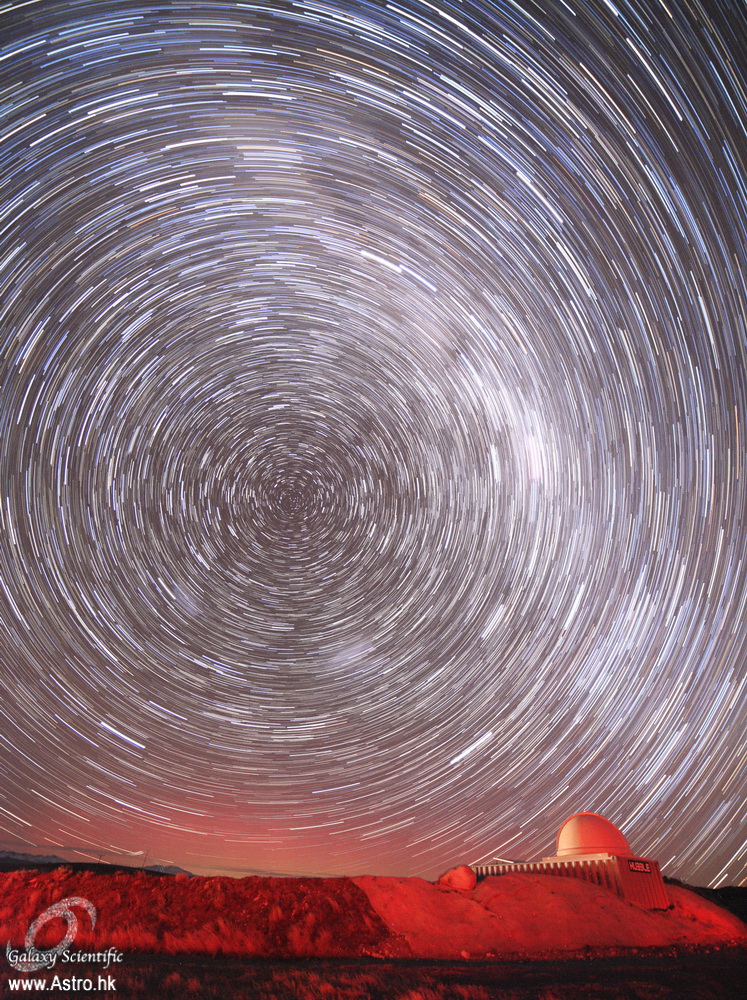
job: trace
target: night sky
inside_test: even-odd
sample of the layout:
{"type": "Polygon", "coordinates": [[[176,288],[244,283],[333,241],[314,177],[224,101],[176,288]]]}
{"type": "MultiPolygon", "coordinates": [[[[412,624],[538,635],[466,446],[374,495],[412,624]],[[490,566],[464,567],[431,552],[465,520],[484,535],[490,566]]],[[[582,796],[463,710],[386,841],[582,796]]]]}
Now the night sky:
{"type": "Polygon", "coordinates": [[[250,0],[244,3],[26,2],[0,6],[0,847],[51,854],[79,847],[108,861],[137,850],[198,872],[428,875],[494,854],[525,860],[553,852],[556,829],[574,811],[595,810],[619,825],[637,853],[658,859],[665,872],[701,885],[744,881],[747,610],[747,9],[740,0],[391,0],[250,0]]]}

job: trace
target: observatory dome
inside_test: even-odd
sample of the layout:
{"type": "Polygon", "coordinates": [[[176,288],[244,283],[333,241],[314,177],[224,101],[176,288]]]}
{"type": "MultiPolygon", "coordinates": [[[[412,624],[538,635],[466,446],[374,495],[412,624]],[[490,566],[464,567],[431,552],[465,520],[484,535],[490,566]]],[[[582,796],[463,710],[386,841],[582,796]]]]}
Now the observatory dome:
{"type": "Polygon", "coordinates": [[[572,816],[562,824],[557,836],[556,847],[556,857],[565,857],[604,853],[612,855],[632,855],[632,851],[620,830],[612,823],[600,815],[590,812],[581,812],[572,816]]]}

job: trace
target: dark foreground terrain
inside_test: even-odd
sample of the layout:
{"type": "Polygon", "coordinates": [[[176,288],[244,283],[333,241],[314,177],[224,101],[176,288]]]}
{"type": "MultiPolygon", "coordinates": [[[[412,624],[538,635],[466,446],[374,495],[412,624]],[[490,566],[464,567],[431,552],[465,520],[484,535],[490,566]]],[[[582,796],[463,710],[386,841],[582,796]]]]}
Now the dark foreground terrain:
{"type": "MultiPolygon", "coordinates": [[[[68,995],[168,1000],[179,997],[210,1000],[702,1000],[742,1000],[747,979],[747,952],[728,949],[678,954],[644,953],[612,957],[576,958],[559,961],[476,961],[464,962],[336,960],[276,961],[197,956],[161,956],[129,954],[113,972],[116,993],[96,990],[100,969],[86,965],[75,970],[78,977],[89,977],[94,989],[68,989],[68,995]]],[[[46,981],[46,988],[27,990],[11,989],[7,975],[0,988],[2,1000],[24,994],[37,997],[48,991],[58,995],[66,986],[52,987],[52,972],[19,977],[46,981]]],[[[58,975],[70,978],[70,966],[57,968],[58,975]]]]}

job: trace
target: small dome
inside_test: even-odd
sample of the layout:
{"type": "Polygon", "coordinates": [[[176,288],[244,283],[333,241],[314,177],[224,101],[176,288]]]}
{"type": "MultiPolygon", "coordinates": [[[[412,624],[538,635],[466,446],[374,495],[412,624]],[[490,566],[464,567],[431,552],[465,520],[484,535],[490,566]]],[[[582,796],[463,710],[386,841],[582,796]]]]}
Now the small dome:
{"type": "Polygon", "coordinates": [[[556,848],[556,856],[560,857],[604,853],[615,855],[631,855],[632,851],[620,830],[611,822],[599,815],[591,812],[583,812],[571,816],[561,827],[557,835],[556,848]]]}

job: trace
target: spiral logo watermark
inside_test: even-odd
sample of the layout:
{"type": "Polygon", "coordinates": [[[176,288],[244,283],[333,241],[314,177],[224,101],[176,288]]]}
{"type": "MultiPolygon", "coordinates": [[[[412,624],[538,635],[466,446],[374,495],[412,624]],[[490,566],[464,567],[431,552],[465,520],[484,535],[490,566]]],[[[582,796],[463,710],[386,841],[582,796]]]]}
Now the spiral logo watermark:
{"type": "Polygon", "coordinates": [[[9,940],[6,947],[6,957],[10,965],[16,970],[26,972],[53,968],[59,956],[63,955],[74,941],[78,930],[78,920],[72,907],[78,907],[86,910],[90,916],[92,929],[96,924],[97,909],[90,901],[82,897],[68,897],[52,905],[41,914],[29,925],[24,942],[25,953],[12,948],[9,940]],[[67,924],[65,935],[54,948],[41,951],[36,948],[36,936],[42,926],[58,917],[64,919],[67,924]]]}

